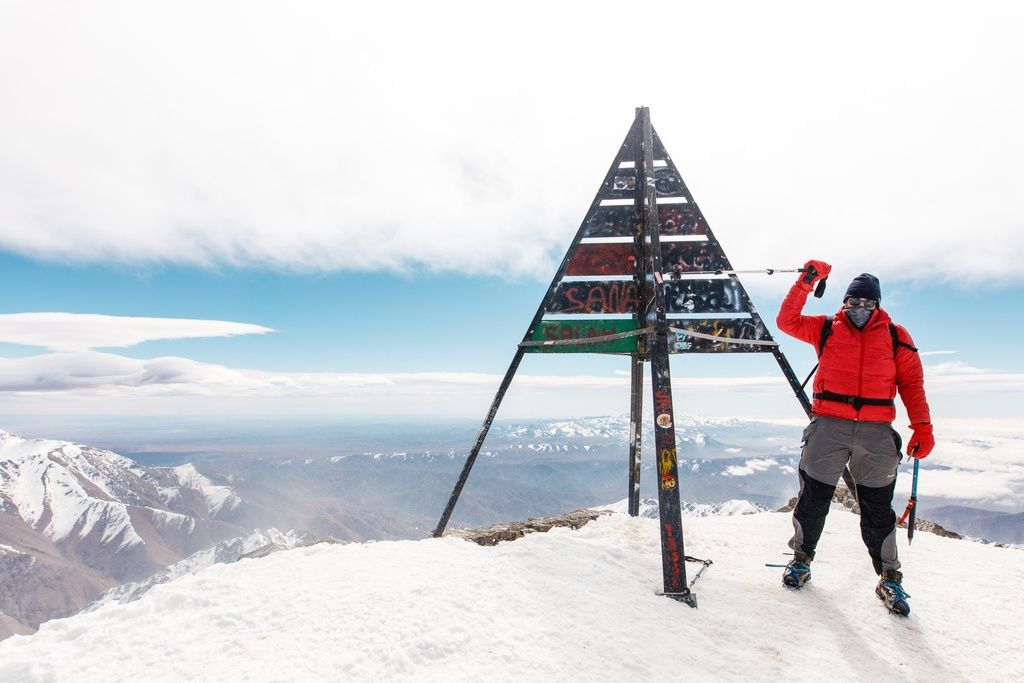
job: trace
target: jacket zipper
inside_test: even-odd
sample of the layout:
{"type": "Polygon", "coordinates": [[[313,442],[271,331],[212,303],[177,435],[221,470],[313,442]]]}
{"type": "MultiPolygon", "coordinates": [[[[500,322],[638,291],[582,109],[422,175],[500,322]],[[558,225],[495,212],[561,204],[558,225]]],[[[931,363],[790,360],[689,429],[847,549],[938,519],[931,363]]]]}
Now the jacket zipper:
{"type": "MultiPolygon", "coordinates": [[[[858,330],[859,336],[860,353],[858,375],[858,388],[855,396],[863,396],[863,378],[864,356],[864,343],[867,327],[866,325],[864,330],[858,330]]],[[[856,415],[855,420],[860,422],[860,408],[855,408],[856,415]]]]}

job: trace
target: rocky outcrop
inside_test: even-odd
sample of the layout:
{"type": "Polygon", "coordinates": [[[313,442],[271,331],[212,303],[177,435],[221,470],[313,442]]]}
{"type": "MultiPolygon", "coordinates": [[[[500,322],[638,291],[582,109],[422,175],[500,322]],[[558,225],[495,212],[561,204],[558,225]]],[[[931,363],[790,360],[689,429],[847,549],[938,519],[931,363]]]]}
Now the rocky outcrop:
{"type": "MultiPolygon", "coordinates": [[[[946,529],[937,523],[920,518],[916,518],[914,527],[916,531],[922,531],[935,534],[943,537],[959,539],[963,538],[960,534],[946,529]]],[[[832,502],[841,505],[856,514],[860,515],[860,510],[855,497],[846,486],[839,485],[836,489],[832,502]]],[[[792,512],[796,505],[797,498],[793,496],[787,504],[780,508],[777,512],[792,512]]],[[[904,522],[899,528],[906,528],[908,523],[904,522]]]]}
{"type": "Polygon", "coordinates": [[[497,524],[488,527],[473,529],[460,528],[449,531],[444,535],[458,537],[485,546],[493,546],[502,541],[511,541],[521,538],[530,533],[546,532],[555,527],[567,527],[573,529],[578,529],[601,516],[611,514],[611,511],[586,509],[573,511],[562,515],[536,518],[530,518],[525,521],[497,524]]]}

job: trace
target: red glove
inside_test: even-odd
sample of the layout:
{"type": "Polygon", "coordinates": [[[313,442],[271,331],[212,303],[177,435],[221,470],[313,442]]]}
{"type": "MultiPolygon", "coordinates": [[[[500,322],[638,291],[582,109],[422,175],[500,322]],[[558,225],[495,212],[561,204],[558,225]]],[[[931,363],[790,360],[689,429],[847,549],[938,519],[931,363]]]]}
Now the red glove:
{"type": "Polygon", "coordinates": [[[808,292],[812,291],[816,282],[827,277],[831,270],[831,265],[823,261],[815,260],[809,260],[803,265],[804,272],[800,273],[796,283],[803,289],[808,292]]]}
{"type": "Polygon", "coordinates": [[[910,425],[913,430],[913,434],[908,443],[907,452],[908,455],[916,458],[924,458],[931,453],[935,445],[935,440],[933,434],[933,426],[928,423],[922,424],[910,425]]]}

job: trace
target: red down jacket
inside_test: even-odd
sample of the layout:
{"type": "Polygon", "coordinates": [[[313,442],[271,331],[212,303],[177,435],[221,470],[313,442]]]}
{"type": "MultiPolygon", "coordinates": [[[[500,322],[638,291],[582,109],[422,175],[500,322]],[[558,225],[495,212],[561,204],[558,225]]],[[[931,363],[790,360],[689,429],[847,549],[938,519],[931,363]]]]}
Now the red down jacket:
{"type": "MultiPolygon", "coordinates": [[[[918,353],[900,345],[894,359],[893,341],[889,327],[892,318],[880,307],[863,330],[858,330],[840,310],[834,317],[832,333],[826,343],[813,384],[813,393],[829,392],[842,395],[878,399],[894,399],[898,390],[912,425],[930,423],[930,413],[923,385],[923,371],[918,353]]],[[[801,314],[809,293],[796,284],[790,290],[783,302],[776,321],[780,330],[817,348],[826,315],[808,316],[801,314]]],[[[896,416],[895,406],[871,405],[855,406],[842,401],[813,399],[813,414],[862,421],[892,422],[896,416]]],[[[899,341],[913,346],[913,340],[904,328],[896,325],[899,341]]]]}

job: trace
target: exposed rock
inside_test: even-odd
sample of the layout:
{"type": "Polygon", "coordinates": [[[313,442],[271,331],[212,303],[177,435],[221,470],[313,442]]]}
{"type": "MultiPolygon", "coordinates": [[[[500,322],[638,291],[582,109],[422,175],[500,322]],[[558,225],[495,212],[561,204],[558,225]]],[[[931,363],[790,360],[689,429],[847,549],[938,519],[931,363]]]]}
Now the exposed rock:
{"type": "MultiPolygon", "coordinates": [[[[964,538],[959,534],[948,530],[936,523],[920,518],[915,518],[915,530],[932,533],[944,537],[959,539],[964,538]]],[[[839,485],[836,489],[832,502],[843,506],[849,509],[855,514],[860,514],[860,510],[855,497],[846,486],[839,485]]],[[[777,512],[792,512],[796,505],[797,498],[793,496],[787,504],[780,508],[777,512]]],[[[908,524],[902,523],[899,528],[906,528],[908,524]]]]}
{"type": "MultiPolygon", "coordinates": [[[[944,537],[958,539],[963,539],[962,535],[946,529],[937,523],[918,518],[915,521],[915,530],[929,532],[944,537]]],[[[908,524],[904,523],[899,527],[906,528],[908,524]]]]}
{"type": "Polygon", "coordinates": [[[611,514],[610,510],[602,510],[582,509],[556,516],[536,518],[530,518],[525,521],[497,524],[488,527],[473,529],[460,528],[449,531],[444,535],[454,536],[486,546],[493,546],[502,541],[512,541],[531,533],[540,532],[546,532],[555,527],[566,527],[576,530],[603,515],[611,514]]]}

